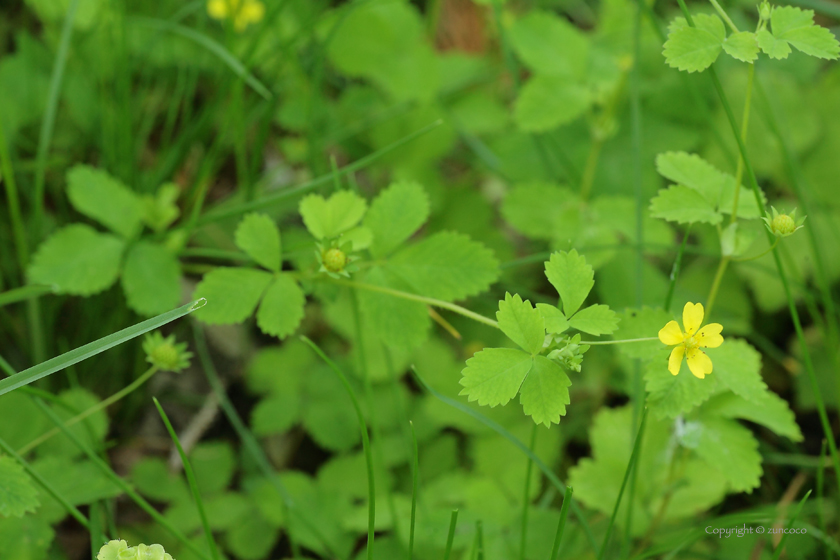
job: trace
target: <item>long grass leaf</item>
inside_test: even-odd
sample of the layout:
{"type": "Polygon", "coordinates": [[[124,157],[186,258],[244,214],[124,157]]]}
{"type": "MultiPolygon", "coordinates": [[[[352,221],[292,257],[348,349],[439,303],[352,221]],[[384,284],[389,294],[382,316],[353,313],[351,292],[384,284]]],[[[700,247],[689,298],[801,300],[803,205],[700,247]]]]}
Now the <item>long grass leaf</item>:
{"type": "Polygon", "coordinates": [[[561,508],[560,517],[552,549],[551,560],[557,560],[561,543],[565,528],[569,508],[573,498],[573,489],[571,486],[567,486],[561,508]]]}
{"type": "Polygon", "coordinates": [[[778,560],[780,557],[785,547],[786,542],[789,536],[789,531],[793,526],[807,500],[812,492],[812,490],[809,490],[799,503],[791,516],[786,527],[786,529],[778,545],[774,551],[773,560],[778,560]]]}

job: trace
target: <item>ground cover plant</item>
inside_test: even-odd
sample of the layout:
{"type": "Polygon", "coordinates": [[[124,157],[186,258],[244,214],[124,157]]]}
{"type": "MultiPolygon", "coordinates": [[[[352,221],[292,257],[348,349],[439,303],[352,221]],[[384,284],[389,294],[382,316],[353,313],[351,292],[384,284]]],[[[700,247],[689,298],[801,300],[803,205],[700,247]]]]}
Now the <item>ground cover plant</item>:
{"type": "Polygon", "coordinates": [[[835,193],[840,167],[840,44],[835,37],[840,8],[823,0],[663,2],[636,0],[158,0],[12,0],[0,11],[0,560],[527,559],[829,559],[840,555],[840,459],[838,455],[840,215],[835,193]]]}

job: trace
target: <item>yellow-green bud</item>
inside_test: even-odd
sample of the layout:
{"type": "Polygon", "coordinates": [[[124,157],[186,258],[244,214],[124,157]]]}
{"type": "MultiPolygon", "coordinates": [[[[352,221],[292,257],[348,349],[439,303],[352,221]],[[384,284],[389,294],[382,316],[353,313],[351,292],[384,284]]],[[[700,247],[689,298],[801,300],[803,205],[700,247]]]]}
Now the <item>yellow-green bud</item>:
{"type": "Polygon", "coordinates": [[[160,370],[177,372],[189,366],[189,361],[192,355],[191,352],[186,351],[186,343],[177,343],[175,339],[174,335],[164,338],[159,332],[156,331],[146,335],[142,346],[145,353],[147,361],[160,370]]]}
{"type": "Polygon", "coordinates": [[[771,17],[772,9],[771,5],[765,0],[759,5],[759,16],[762,21],[769,21],[771,17]]]}
{"type": "Polygon", "coordinates": [[[793,218],[786,214],[779,214],[772,219],[771,224],[771,229],[782,235],[788,235],[794,232],[797,227],[793,218]]]}
{"type": "Polygon", "coordinates": [[[347,257],[344,252],[337,248],[332,248],[323,253],[323,264],[327,271],[335,273],[338,273],[344,270],[344,268],[347,263],[347,257]]]}

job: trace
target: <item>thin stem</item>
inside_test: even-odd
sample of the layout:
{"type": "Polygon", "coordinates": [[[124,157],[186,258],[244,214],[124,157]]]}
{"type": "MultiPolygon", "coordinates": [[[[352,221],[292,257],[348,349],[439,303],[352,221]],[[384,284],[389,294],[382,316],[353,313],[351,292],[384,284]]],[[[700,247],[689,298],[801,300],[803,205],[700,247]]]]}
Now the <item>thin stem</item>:
{"type": "Polygon", "coordinates": [[[195,502],[211,554],[214,560],[220,560],[219,552],[212,533],[198,486],[193,470],[176,432],[157,398],[153,397],[153,401],[165,425],[167,430],[177,449],[195,502]]]}
{"type": "Polygon", "coordinates": [[[787,525],[787,529],[784,533],[779,543],[774,552],[773,560],[778,560],[783,552],[789,534],[788,530],[792,528],[805,503],[813,490],[808,490],[808,491],[797,506],[790,519],[787,525]]]}
{"type": "Polygon", "coordinates": [[[721,283],[731,257],[727,256],[723,256],[720,261],[717,269],[708,295],[706,300],[705,313],[706,317],[710,317],[721,283]]]}
{"type": "MultiPolygon", "coordinates": [[[[530,492],[531,474],[533,466],[533,461],[528,456],[526,467],[521,526],[521,534],[519,556],[520,560],[524,560],[527,540],[529,507],[530,503],[530,492]]],[[[538,424],[534,423],[532,427],[529,449],[534,453],[538,429],[538,424]]]]}
{"type": "Polygon", "coordinates": [[[556,532],[551,555],[550,560],[557,560],[567,518],[569,507],[572,500],[573,490],[572,486],[567,486],[561,508],[560,517],[558,527],[556,532]]]}
{"type": "Polygon", "coordinates": [[[453,546],[459,510],[458,509],[454,509],[451,514],[449,527],[447,540],[443,558],[443,560],[449,560],[450,558],[453,546]]]}
{"type": "Polygon", "coordinates": [[[645,338],[625,339],[612,340],[600,341],[581,341],[580,344],[583,345],[610,345],[626,343],[646,342],[650,341],[659,340],[659,337],[643,337],[645,338]]]}
{"type": "Polygon", "coordinates": [[[372,560],[375,534],[375,482],[373,460],[368,432],[364,416],[357,398],[353,389],[343,372],[338,367],[315,343],[305,336],[301,336],[301,340],[311,347],[316,354],[328,365],[339,378],[351,400],[357,416],[366,460],[368,483],[369,500],[368,517],[367,559],[372,560]]]}
{"type": "Polygon", "coordinates": [[[476,520],[476,560],[484,560],[484,545],[483,528],[483,524],[481,520],[476,520]]]}
{"type": "Polygon", "coordinates": [[[717,12],[721,17],[729,26],[733,32],[738,33],[739,31],[728,15],[719,4],[716,0],[709,0],[717,12]]]}
{"type": "Polygon", "coordinates": [[[734,262],[747,262],[751,261],[756,260],[768,254],[774,250],[778,244],[780,238],[777,237],[771,246],[760,254],[754,256],[735,259],[730,259],[734,262]]]}
{"type": "Polygon", "coordinates": [[[21,301],[27,301],[54,292],[53,286],[37,285],[27,285],[16,288],[0,293],[0,307],[21,301]]]}
{"type": "MultiPolygon", "coordinates": [[[[615,504],[597,560],[602,560],[606,551],[621,502],[625,488],[631,472],[635,467],[639,456],[644,433],[647,421],[648,413],[649,408],[645,407],[639,428],[636,435],[634,445],[615,504]]],[[[627,506],[632,508],[632,503],[627,506]]]]}
{"type": "Polygon", "coordinates": [[[675,289],[676,281],[679,275],[683,256],[686,248],[690,232],[690,224],[686,229],[683,239],[673,265],[670,275],[670,281],[664,304],[664,308],[666,312],[670,312],[673,296],[675,289]]]}
{"type": "MultiPolygon", "coordinates": [[[[748,76],[747,87],[743,112],[740,136],[743,143],[747,141],[751,103],[754,80],[755,68],[755,64],[750,64],[748,70],[748,76]]],[[[740,156],[736,168],[736,173],[735,188],[732,211],[730,215],[730,224],[736,223],[739,204],[739,200],[744,169],[744,157],[740,156]]],[[[710,0],[715,4],[715,0],[710,0]]]]}
{"type": "Polygon", "coordinates": [[[413,422],[410,422],[412,441],[412,493],[411,506],[408,556],[409,560],[413,560],[413,554],[415,533],[416,509],[419,482],[419,457],[416,433],[413,422]]]}
{"type": "MultiPolygon", "coordinates": [[[[142,385],[155,374],[158,370],[157,366],[152,366],[132,383],[106,399],[89,408],[63,423],[64,427],[70,427],[90,416],[108,407],[112,404],[124,398],[142,385]]],[[[60,433],[60,429],[56,427],[46,432],[20,449],[17,452],[24,456],[49,439],[60,433]]]]}
{"type": "Polygon", "coordinates": [[[592,141],[583,172],[579,189],[580,198],[584,201],[588,199],[594,180],[597,168],[600,152],[603,145],[603,139],[597,138],[592,141]]]}
{"type": "MultiPolygon", "coordinates": [[[[817,492],[817,511],[819,527],[822,532],[826,535],[826,525],[824,505],[824,477],[826,453],[827,441],[823,439],[820,452],[819,463],[816,474],[817,492]]],[[[825,556],[826,560],[831,560],[832,555],[829,547],[825,545],[825,556]]]]}

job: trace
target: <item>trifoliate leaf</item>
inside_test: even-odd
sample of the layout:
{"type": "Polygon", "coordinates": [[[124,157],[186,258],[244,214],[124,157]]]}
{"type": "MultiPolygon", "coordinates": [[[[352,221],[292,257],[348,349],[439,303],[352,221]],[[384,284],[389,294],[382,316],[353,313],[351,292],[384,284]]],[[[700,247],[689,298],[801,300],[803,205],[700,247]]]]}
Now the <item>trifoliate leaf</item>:
{"type": "Polygon", "coordinates": [[[537,182],[517,185],[508,192],[502,204],[501,212],[505,220],[518,231],[531,238],[551,240],[555,238],[555,232],[561,215],[578,202],[578,198],[569,190],[550,183],[537,182]]]}
{"type": "Polygon", "coordinates": [[[447,301],[460,300],[484,291],[497,280],[499,272],[499,264],[492,252],[479,242],[473,241],[466,235],[453,232],[440,232],[400,251],[387,263],[387,268],[401,278],[419,294],[426,296],[447,301]]]}
{"type": "Polygon", "coordinates": [[[560,416],[564,416],[566,411],[565,405],[569,404],[570,400],[568,388],[571,384],[567,374],[557,363],[542,356],[535,356],[533,366],[522,384],[520,391],[520,402],[526,415],[531,416],[535,423],[549,426],[553,423],[558,424],[560,420],[560,416]]]}
{"type": "Polygon", "coordinates": [[[499,309],[496,315],[500,328],[505,335],[527,352],[533,355],[537,354],[542,350],[545,339],[545,322],[541,315],[528,300],[523,301],[518,294],[512,296],[507,292],[504,300],[499,302],[499,309]]]}
{"type": "Polygon", "coordinates": [[[720,223],[724,217],[699,193],[688,187],[681,185],[674,185],[666,189],[661,189],[656,197],[651,200],[650,210],[651,216],[679,223],[708,223],[714,225],[720,223]]]}
{"type": "Polygon", "coordinates": [[[702,406],[701,414],[705,416],[719,416],[725,418],[736,418],[750,421],[765,426],[777,434],[788,438],[796,442],[803,440],[803,436],[788,402],[769,390],[764,393],[762,397],[753,401],[749,401],[731,392],[722,393],[713,397],[702,406]]]}
{"type": "Polygon", "coordinates": [[[262,332],[282,339],[295,331],[303,318],[304,312],[305,297],[296,280],[287,274],[280,274],[268,288],[265,293],[257,313],[257,323],[262,332]]]}
{"type": "Polygon", "coordinates": [[[216,269],[206,274],[198,285],[193,295],[193,299],[206,298],[208,302],[206,306],[195,312],[195,317],[208,324],[229,324],[242,322],[252,314],[264,292],[273,279],[272,275],[264,271],[235,267],[225,267],[216,269]]]}
{"type": "Polygon", "coordinates": [[[759,46],[755,34],[751,32],[738,32],[732,34],[724,40],[723,47],[724,51],[732,57],[744,62],[751,63],[758,58],[759,46]]]}
{"type": "MultiPolygon", "coordinates": [[[[652,361],[646,365],[644,375],[648,397],[647,403],[652,413],[658,418],[675,418],[680,415],[688,413],[707,400],[716,392],[720,390],[721,385],[719,379],[714,374],[708,375],[702,380],[691,374],[685,362],[682,363],[680,373],[674,377],[668,370],[668,352],[662,352],[661,357],[652,361]]],[[[625,346],[636,346],[629,344],[625,346]]]]}
{"type": "Polygon", "coordinates": [[[700,424],[700,431],[695,452],[712,467],[721,472],[728,480],[733,490],[740,492],[750,492],[759,485],[762,472],[761,457],[758,451],[758,443],[750,430],[740,425],[737,421],[711,417],[702,417],[700,424]]]}
{"type": "Polygon", "coordinates": [[[657,171],[664,177],[677,184],[686,186],[697,191],[715,208],[719,204],[724,186],[728,181],[734,182],[734,178],[720,171],[715,167],[697,155],[684,152],[666,152],[658,155],[656,159],[657,171]]]}
{"type": "Polygon", "coordinates": [[[235,244],[256,262],[267,269],[276,272],[280,270],[281,256],[281,242],[280,233],[276,225],[271,218],[264,214],[252,213],[245,216],[238,226],[235,233],[235,244]]]}
{"type": "Polygon", "coordinates": [[[757,32],[756,36],[758,44],[762,51],[771,58],[776,59],[786,59],[790,53],[791,49],[787,41],[775,37],[768,29],[763,29],[757,32]]]}
{"type": "Polygon", "coordinates": [[[597,336],[613,333],[617,328],[619,320],[615,312],[605,305],[601,304],[595,304],[579,311],[569,320],[569,324],[574,328],[580,331],[597,336]]]}
{"type": "Polygon", "coordinates": [[[121,277],[121,281],[128,305],[139,314],[149,316],[160,314],[177,306],[181,295],[180,279],[181,275],[180,263],[172,253],[164,247],[155,243],[140,241],[131,247],[127,253],[121,277]]]}
{"type": "Polygon", "coordinates": [[[106,172],[86,165],[77,165],[68,172],[67,178],[68,184],[67,191],[71,204],[81,213],[95,220],[124,237],[132,237],[140,229],[143,208],[140,198],[126,186],[106,172]]]}
{"type": "Polygon", "coordinates": [[[577,251],[573,249],[567,253],[563,251],[553,253],[549,261],[545,263],[545,273],[549,281],[558,292],[563,303],[563,310],[567,318],[571,317],[580,307],[583,303],[594,285],[594,271],[583,256],[578,255],[577,251]]]}
{"type": "Polygon", "coordinates": [[[685,26],[675,27],[669,34],[663,53],[669,66],[690,72],[702,71],[709,67],[717,58],[722,48],[725,37],[725,26],[717,15],[700,14],[694,17],[695,27],[685,26]]]}
{"type": "Polygon", "coordinates": [[[40,245],[31,262],[28,272],[29,283],[55,285],[57,293],[86,296],[105,290],[115,282],[119,273],[120,261],[124,245],[122,240],[110,234],[103,234],[84,224],[74,224],[59,230],[40,245]]]}
{"type": "MultiPolygon", "coordinates": [[[[374,333],[387,345],[405,348],[412,348],[420,345],[426,339],[431,324],[427,309],[424,304],[392,295],[371,290],[358,290],[360,309],[367,323],[372,326],[374,333]]],[[[377,286],[400,291],[410,291],[409,287],[399,278],[381,267],[372,267],[365,276],[365,282],[377,286]]]]}
{"type": "Polygon", "coordinates": [[[405,241],[424,224],[429,215],[429,202],[428,197],[420,184],[409,182],[398,182],[391,185],[377,196],[373,201],[364,221],[364,225],[372,232],[373,238],[370,248],[372,254],[376,257],[381,257],[391,252],[405,241]]]}
{"type": "Polygon", "coordinates": [[[514,118],[521,129],[528,132],[543,132],[571,122],[586,112],[591,102],[591,96],[589,91],[585,86],[571,82],[566,78],[561,76],[535,75],[523,87],[517,100],[514,111],[514,118]]]}
{"type": "Polygon", "coordinates": [[[814,12],[790,6],[782,6],[774,9],[771,15],[771,24],[773,36],[777,39],[786,41],[802,52],[811,56],[824,59],[836,59],[840,54],[840,44],[829,29],[813,24],[814,12]]]}
{"type": "Polygon", "coordinates": [[[464,387],[459,394],[467,396],[469,401],[478,401],[478,405],[494,407],[498,405],[504,405],[515,397],[532,366],[533,361],[530,355],[517,349],[507,348],[488,348],[477,353],[466,362],[466,366],[462,371],[462,377],[459,383],[464,387]]]}
{"type": "Polygon", "coordinates": [[[344,190],[336,192],[327,199],[320,195],[311,194],[300,201],[299,210],[305,224],[310,233],[317,239],[330,239],[356,226],[364,216],[367,206],[365,200],[353,192],[344,190]]]}
{"type": "Polygon", "coordinates": [[[583,32],[563,18],[546,11],[532,10],[513,24],[507,32],[515,52],[531,70],[538,74],[545,75],[562,76],[567,79],[582,78],[586,70],[589,52],[589,39],[583,32]]]}
{"type": "Polygon", "coordinates": [[[29,512],[34,512],[39,505],[38,493],[29,476],[17,462],[10,457],[0,456],[0,517],[20,517],[29,512]]]}
{"type": "Polygon", "coordinates": [[[724,342],[720,347],[706,349],[707,355],[711,358],[714,368],[712,374],[725,386],[745,399],[751,401],[758,402],[762,400],[767,388],[760,374],[761,364],[761,357],[758,351],[742,339],[725,338],[724,342]]]}
{"type": "Polygon", "coordinates": [[[570,326],[569,322],[560,310],[556,306],[541,303],[537,303],[536,307],[545,322],[546,331],[551,334],[560,334],[566,331],[570,326]]]}
{"type": "Polygon", "coordinates": [[[258,436],[266,436],[285,432],[299,419],[301,400],[298,394],[282,393],[273,395],[261,400],[251,411],[251,426],[254,433],[258,436]]]}

